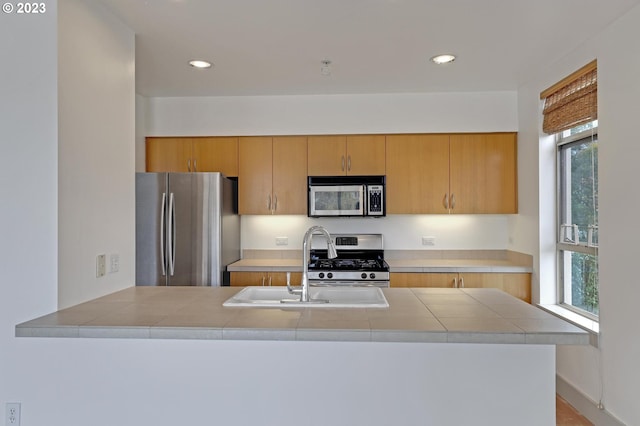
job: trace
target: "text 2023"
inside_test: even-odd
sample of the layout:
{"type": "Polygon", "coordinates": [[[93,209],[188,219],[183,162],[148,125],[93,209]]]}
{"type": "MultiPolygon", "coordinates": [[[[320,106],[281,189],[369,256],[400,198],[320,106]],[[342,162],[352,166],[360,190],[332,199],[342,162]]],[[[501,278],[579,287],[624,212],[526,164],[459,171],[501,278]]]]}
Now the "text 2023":
{"type": "Polygon", "coordinates": [[[37,3],[16,3],[16,13],[21,14],[21,13],[28,14],[40,14],[46,12],[46,3],[37,3]]]}

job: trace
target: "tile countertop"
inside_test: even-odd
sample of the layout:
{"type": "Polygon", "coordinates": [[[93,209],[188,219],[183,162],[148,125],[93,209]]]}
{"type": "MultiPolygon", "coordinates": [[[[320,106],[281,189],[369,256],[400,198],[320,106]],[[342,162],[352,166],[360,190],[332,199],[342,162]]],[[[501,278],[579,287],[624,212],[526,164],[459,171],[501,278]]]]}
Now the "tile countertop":
{"type": "Polygon", "coordinates": [[[485,273],[531,273],[532,269],[530,266],[519,264],[509,260],[497,259],[386,259],[391,272],[413,272],[438,273],[461,272],[474,273],[472,272],[485,273]]]}
{"type": "Polygon", "coordinates": [[[302,259],[300,258],[279,259],[263,258],[250,258],[248,259],[242,259],[227,266],[227,271],[232,272],[258,272],[263,271],[296,272],[302,272],[302,259]]]}
{"type": "MultiPolygon", "coordinates": [[[[498,250],[460,251],[385,251],[385,259],[389,265],[391,272],[412,272],[419,273],[423,272],[440,273],[456,272],[509,273],[532,273],[531,257],[527,255],[515,254],[511,252],[498,250]]],[[[231,272],[255,272],[259,271],[288,272],[302,272],[302,260],[300,256],[295,256],[298,252],[292,253],[264,250],[251,253],[246,257],[229,265],[226,269],[231,272]],[[284,257],[273,257],[284,253],[284,257]]]]}
{"type": "Polygon", "coordinates": [[[580,345],[589,344],[589,333],[497,289],[416,289],[392,288],[383,290],[390,306],[386,308],[363,309],[313,308],[251,308],[223,307],[221,303],[242,289],[237,287],[132,287],[127,289],[17,325],[15,331],[17,337],[131,338],[145,339],[260,340],[345,341],[523,344],[559,344],[580,345]]]}

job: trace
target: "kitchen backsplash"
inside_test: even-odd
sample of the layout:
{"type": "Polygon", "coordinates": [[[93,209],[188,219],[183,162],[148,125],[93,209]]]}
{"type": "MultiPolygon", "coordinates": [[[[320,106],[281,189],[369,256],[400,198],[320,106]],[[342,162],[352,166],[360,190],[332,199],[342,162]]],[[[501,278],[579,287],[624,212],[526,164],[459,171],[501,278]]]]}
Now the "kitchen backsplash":
{"type": "Polygon", "coordinates": [[[312,225],[323,225],[332,233],[381,233],[384,237],[384,246],[386,250],[502,250],[507,248],[509,240],[508,229],[509,215],[392,215],[382,218],[310,218],[299,214],[290,216],[242,216],[242,250],[301,250],[303,234],[312,225]]]}

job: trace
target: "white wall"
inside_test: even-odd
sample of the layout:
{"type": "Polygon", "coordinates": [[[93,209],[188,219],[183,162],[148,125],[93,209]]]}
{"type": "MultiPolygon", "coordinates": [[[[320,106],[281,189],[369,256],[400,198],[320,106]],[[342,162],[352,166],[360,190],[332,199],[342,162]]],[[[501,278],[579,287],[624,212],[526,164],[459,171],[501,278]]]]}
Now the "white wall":
{"type": "Polygon", "coordinates": [[[135,101],[135,172],[145,172],[146,168],[145,159],[145,151],[146,147],[145,142],[145,138],[147,135],[148,124],[149,98],[136,94],[135,101]]]}
{"type": "Polygon", "coordinates": [[[135,126],[134,34],[113,16],[100,10],[98,5],[69,0],[59,3],[58,39],[59,171],[59,290],[58,295],[60,307],[66,307],[134,284],[135,270],[135,241],[134,148],[135,126]],[[107,275],[96,279],[96,258],[97,254],[107,254],[107,275]],[[112,253],[120,256],[119,272],[110,273],[109,263],[112,253]]]}
{"type": "MultiPolygon", "coordinates": [[[[515,131],[517,127],[517,100],[514,92],[462,93],[298,96],[172,98],[149,98],[146,116],[147,136],[253,135],[387,133],[436,132],[476,132],[515,131]]],[[[502,215],[431,215],[419,216],[400,215],[374,220],[340,219],[325,220],[309,219],[303,216],[286,217],[242,216],[242,249],[283,249],[275,244],[275,236],[289,236],[289,249],[300,249],[302,237],[309,226],[319,223],[326,225],[331,232],[379,232],[384,234],[386,249],[422,249],[421,236],[436,236],[436,245],[430,249],[505,249],[508,244],[508,216],[502,215]]]]}
{"type": "MultiPolygon", "coordinates": [[[[637,403],[640,392],[640,371],[637,364],[640,351],[640,331],[635,327],[640,297],[640,286],[636,284],[637,243],[640,239],[640,228],[637,221],[640,202],[634,176],[640,151],[637,134],[637,103],[640,93],[637,77],[640,73],[640,56],[635,54],[640,33],[640,7],[636,7],[627,14],[558,63],[545,65],[539,72],[539,78],[522,87],[518,93],[520,139],[520,154],[526,153],[527,161],[520,161],[520,215],[511,217],[514,250],[536,253],[539,246],[541,257],[536,257],[534,268],[544,290],[553,288],[555,272],[549,259],[553,257],[553,239],[555,234],[553,198],[555,185],[549,176],[554,171],[552,150],[547,139],[540,131],[539,92],[594,59],[598,58],[599,148],[599,173],[600,207],[599,216],[601,237],[599,258],[600,280],[600,351],[587,347],[559,347],[557,361],[558,375],[592,400],[598,401],[603,391],[603,402],[607,411],[624,423],[630,425],[640,424],[640,407],[637,403]],[[530,238],[531,226],[538,223],[539,238],[530,238]],[[600,356],[602,364],[602,384],[599,371],[600,356]],[[540,202],[522,202],[540,197],[540,202]]],[[[550,301],[553,292],[543,291],[543,297],[550,301]]]]}
{"type": "Polygon", "coordinates": [[[463,93],[348,95],[298,96],[155,98],[150,98],[148,136],[266,135],[381,133],[444,132],[476,132],[517,131],[517,98],[515,92],[472,92],[463,93]]]}
{"type": "Polygon", "coordinates": [[[0,418],[4,418],[4,402],[19,401],[26,395],[18,384],[24,379],[36,390],[37,382],[29,374],[29,366],[24,360],[28,353],[13,336],[16,323],[56,310],[57,306],[57,107],[57,47],[56,2],[47,2],[46,14],[28,16],[0,13],[0,51],[2,55],[0,70],[0,197],[0,270],[3,274],[0,278],[0,418]]]}

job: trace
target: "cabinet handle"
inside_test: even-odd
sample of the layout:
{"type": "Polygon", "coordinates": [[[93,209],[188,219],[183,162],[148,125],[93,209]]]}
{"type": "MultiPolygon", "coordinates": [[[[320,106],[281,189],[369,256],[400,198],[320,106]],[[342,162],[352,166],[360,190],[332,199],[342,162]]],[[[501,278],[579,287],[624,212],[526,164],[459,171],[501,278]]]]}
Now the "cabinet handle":
{"type": "Polygon", "coordinates": [[[347,170],[350,171],[351,169],[351,157],[349,154],[347,162],[347,170]]]}
{"type": "Polygon", "coordinates": [[[166,194],[164,191],[162,195],[161,219],[160,220],[160,247],[162,270],[162,275],[166,276],[167,269],[165,247],[165,224],[166,198],[166,194]]]}
{"type": "Polygon", "coordinates": [[[188,172],[191,172],[191,159],[189,159],[187,160],[188,172]]]}
{"type": "Polygon", "coordinates": [[[344,154],[341,158],[341,170],[344,171],[345,171],[345,158],[344,154]]]}
{"type": "Polygon", "coordinates": [[[271,210],[271,194],[269,194],[267,200],[267,208],[270,212],[271,210]]]}
{"type": "Polygon", "coordinates": [[[463,277],[460,277],[460,288],[465,288],[464,281],[463,277]]]}
{"type": "Polygon", "coordinates": [[[265,277],[263,274],[262,279],[262,285],[264,288],[265,284],[265,277]]]}
{"type": "Polygon", "coordinates": [[[194,172],[197,172],[197,159],[194,159],[193,164],[194,162],[194,172]]]}
{"type": "Polygon", "coordinates": [[[447,211],[449,208],[448,195],[449,194],[445,193],[443,199],[443,206],[447,211]]]}
{"type": "Polygon", "coordinates": [[[169,272],[170,276],[174,276],[175,269],[176,245],[176,235],[175,212],[175,200],[174,193],[170,193],[169,202],[169,214],[167,234],[168,236],[167,246],[169,251],[169,272]]]}
{"type": "Polygon", "coordinates": [[[272,213],[273,214],[277,211],[278,201],[277,195],[275,193],[274,196],[274,204],[273,208],[272,213]]]}
{"type": "Polygon", "coordinates": [[[456,194],[451,194],[451,210],[455,209],[456,202],[455,195],[456,194]]]}
{"type": "Polygon", "coordinates": [[[272,286],[272,276],[269,276],[268,282],[268,286],[272,286]]]}
{"type": "Polygon", "coordinates": [[[454,278],[453,283],[454,285],[453,286],[454,288],[458,288],[458,282],[457,278],[458,277],[454,278]]]}

